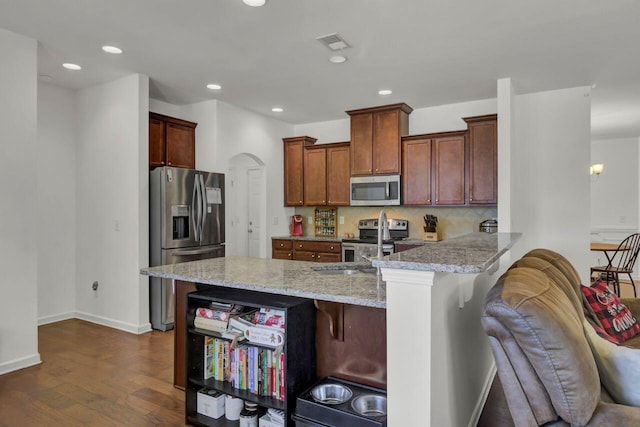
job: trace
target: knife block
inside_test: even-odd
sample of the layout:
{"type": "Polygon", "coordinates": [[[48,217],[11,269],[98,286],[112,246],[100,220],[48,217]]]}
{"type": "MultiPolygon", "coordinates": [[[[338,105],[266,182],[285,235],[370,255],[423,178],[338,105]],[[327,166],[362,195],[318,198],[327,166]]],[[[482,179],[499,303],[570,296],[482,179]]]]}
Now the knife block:
{"type": "Polygon", "coordinates": [[[428,241],[433,242],[440,241],[441,239],[437,230],[437,228],[435,232],[428,232],[424,231],[423,234],[423,241],[428,241]]]}

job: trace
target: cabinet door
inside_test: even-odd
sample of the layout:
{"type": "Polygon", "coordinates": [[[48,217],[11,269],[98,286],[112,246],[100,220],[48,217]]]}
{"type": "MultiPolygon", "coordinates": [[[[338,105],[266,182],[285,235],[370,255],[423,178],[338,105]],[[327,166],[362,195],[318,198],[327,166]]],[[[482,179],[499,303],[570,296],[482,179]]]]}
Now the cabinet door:
{"type": "Polygon", "coordinates": [[[373,118],[373,160],[374,174],[400,174],[400,110],[376,112],[373,118]]]}
{"type": "Polygon", "coordinates": [[[313,206],[326,205],[326,149],[319,149],[304,149],[304,203],[308,206],[313,206]]]}
{"type": "Polygon", "coordinates": [[[351,116],[351,134],[350,153],[351,175],[372,175],[373,149],[373,113],[359,114],[351,116]]]}
{"type": "Polygon", "coordinates": [[[195,169],[195,129],[190,127],[172,123],[166,123],[167,164],[170,166],[195,169]]]}
{"type": "Polygon", "coordinates": [[[303,140],[292,142],[285,142],[284,147],[284,202],[285,206],[299,206],[303,205],[303,140]]]}
{"type": "Polygon", "coordinates": [[[348,146],[343,147],[327,148],[327,170],[327,196],[328,204],[334,206],[349,206],[350,202],[350,150],[348,146]]]}
{"type": "Polygon", "coordinates": [[[469,125],[469,204],[493,204],[497,203],[497,120],[490,120],[485,122],[471,123],[469,125]]]}
{"type": "Polygon", "coordinates": [[[163,166],[165,165],[166,146],[165,145],[165,122],[154,118],[149,118],[149,163],[150,167],[163,166]]]}
{"type": "Polygon", "coordinates": [[[431,204],[431,174],[432,144],[431,139],[423,139],[404,141],[402,151],[402,180],[403,188],[402,190],[403,204],[408,205],[426,205],[431,204]]]}
{"type": "Polygon", "coordinates": [[[434,187],[435,205],[460,205],[465,203],[465,154],[464,147],[465,143],[464,136],[453,136],[440,138],[433,140],[434,170],[434,187]]]}

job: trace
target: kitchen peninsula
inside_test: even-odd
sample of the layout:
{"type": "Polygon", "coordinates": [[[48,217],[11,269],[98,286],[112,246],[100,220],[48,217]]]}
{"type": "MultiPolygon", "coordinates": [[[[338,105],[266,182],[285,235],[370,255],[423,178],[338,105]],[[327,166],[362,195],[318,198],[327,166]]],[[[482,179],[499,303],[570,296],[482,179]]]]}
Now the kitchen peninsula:
{"type": "Polygon", "coordinates": [[[326,271],[355,265],[339,263],[319,265],[310,262],[234,257],[212,259],[143,269],[142,274],[201,284],[300,297],[323,301],[386,309],[388,426],[415,425],[417,412],[421,414],[425,426],[465,426],[478,417],[494,371],[490,350],[480,324],[480,313],[485,293],[495,282],[501,270],[499,260],[521,237],[516,233],[474,233],[398,253],[372,262],[381,268],[381,277],[372,273],[338,274],[326,271]]]}

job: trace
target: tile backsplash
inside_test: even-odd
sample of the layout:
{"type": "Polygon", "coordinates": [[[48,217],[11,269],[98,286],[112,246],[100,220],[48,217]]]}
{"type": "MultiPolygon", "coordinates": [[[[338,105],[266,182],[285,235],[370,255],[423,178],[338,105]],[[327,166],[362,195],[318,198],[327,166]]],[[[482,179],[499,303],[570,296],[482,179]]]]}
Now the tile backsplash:
{"type": "MultiPolygon", "coordinates": [[[[497,207],[415,207],[389,206],[384,208],[388,218],[401,218],[409,221],[409,239],[422,239],[424,221],[423,220],[424,215],[429,214],[438,216],[438,228],[441,238],[446,239],[478,231],[480,222],[488,219],[497,218],[497,207]]],[[[338,224],[338,237],[345,237],[345,233],[352,233],[358,236],[358,223],[359,219],[378,218],[381,207],[338,207],[337,218],[344,217],[344,224],[338,224]]],[[[303,216],[304,231],[305,235],[313,236],[314,230],[313,225],[308,224],[308,217],[314,217],[315,207],[300,207],[295,209],[295,213],[303,216]]]]}

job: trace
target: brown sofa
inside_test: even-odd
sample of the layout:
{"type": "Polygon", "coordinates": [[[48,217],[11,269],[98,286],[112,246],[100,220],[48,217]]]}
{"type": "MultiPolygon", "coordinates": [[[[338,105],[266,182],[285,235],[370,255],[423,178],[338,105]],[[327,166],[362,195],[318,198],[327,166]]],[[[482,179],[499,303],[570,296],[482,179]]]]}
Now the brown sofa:
{"type": "MultiPolygon", "coordinates": [[[[640,426],[640,408],[616,404],[601,384],[597,366],[584,330],[585,313],[589,319],[592,315],[583,305],[579,276],[569,262],[558,253],[539,248],[528,253],[505,273],[487,295],[482,318],[483,327],[488,336],[496,362],[498,374],[488,398],[478,426],[506,426],[640,426]]],[[[625,301],[637,317],[637,301],[625,301]]],[[[640,338],[635,338],[624,344],[633,346],[640,338]]]]}

